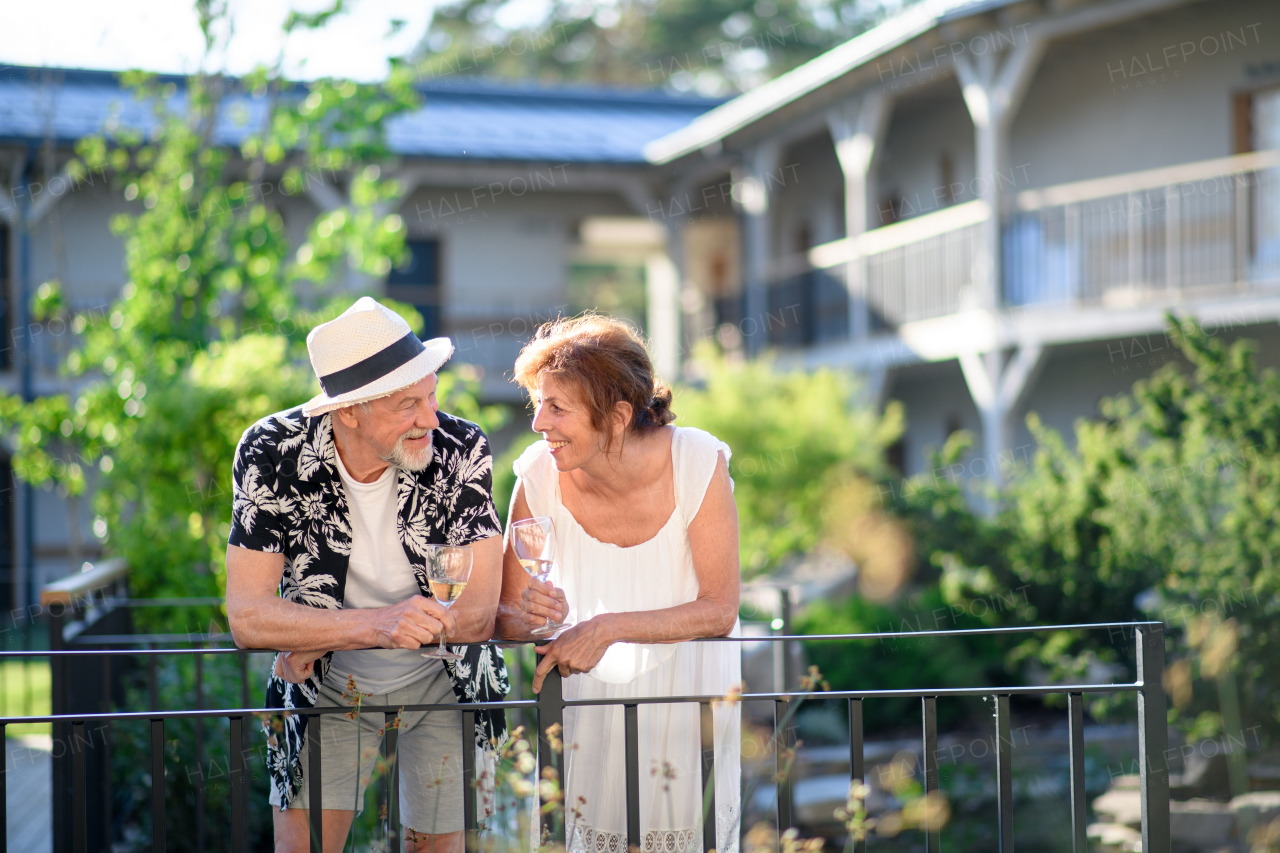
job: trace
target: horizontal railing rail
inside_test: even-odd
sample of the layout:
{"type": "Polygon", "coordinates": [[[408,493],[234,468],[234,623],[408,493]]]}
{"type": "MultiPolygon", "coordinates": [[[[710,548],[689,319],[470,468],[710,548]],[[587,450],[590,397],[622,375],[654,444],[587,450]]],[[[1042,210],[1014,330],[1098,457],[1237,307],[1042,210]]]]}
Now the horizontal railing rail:
{"type": "MultiPolygon", "coordinates": [[[[563,726],[565,708],[620,705],[624,708],[627,845],[641,845],[638,707],[645,705],[697,703],[702,720],[701,784],[707,816],[715,816],[713,702],[773,702],[777,770],[776,805],[779,832],[793,825],[793,787],[788,770],[794,737],[793,712],[804,696],[846,702],[849,722],[850,783],[866,779],[862,704],[864,700],[918,698],[921,703],[921,748],[924,797],[937,796],[939,789],[937,706],[938,698],[984,696],[994,699],[998,849],[1013,850],[1010,697],[1067,695],[1070,822],[1074,850],[1087,851],[1083,717],[1085,695],[1131,693],[1137,694],[1143,850],[1169,851],[1169,793],[1166,704],[1161,678],[1164,671],[1164,628],[1158,621],[832,635],[796,635],[741,638],[707,638],[691,642],[830,642],[1100,630],[1133,638],[1137,666],[1135,680],[1109,683],[825,690],[816,694],[806,691],[564,699],[561,678],[553,668],[537,698],[475,703],[443,703],[395,706],[361,704],[360,713],[382,714],[388,723],[403,711],[462,711],[463,744],[469,744],[478,712],[488,710],[532,712],[538,731],[536,755],[540,779],[549,767],[563,780],[562,757],[551,745],[553,726],[563,726]]],[[[149,724],[151,781],[152,851],[166,850],[165,726],[182,721],[228,720],[231,850],[248,851],[248,759],[246,723],[291,713],[308,717],[305,757],[311,784],[308,803],[312,850],[323,850],[320,737],[325,717],[352,710],[346,706],[288,709],[244,707],[129,711],[123,710],[0,717],[0,735],[10,725],[38,722],[62,724],[69,729],[71,850],[89,853],[88,779],[86,753],[94,747],[90,725],[141,722],[149,724]]],[[[90,656],[192,657],[267,654],[270,650],[188,648],[62,649],[40,652],[54,660],[90,656]]],[[[467,851],[479,850],[475,748],[463,747],[462,768],[467,851]]],[[[384,793],[388,842],[398,841],[398,782],[394,773],[384,793]]],[[[929,823],[927,808],[924,829],[927,852],[938,853],[941,826],[929,823]]],[[[703,820],[703,849],[717,847],[715,819],[703,820]]],[[[397,752],[395,729],[388,726],[383,751],[393,762],[397,752]]],[[[543,832],[565,832],[544,815],[543,832]]],[[[5,809],[5,775],[0,773],[0,810],[5,809]]],[[[0,659],[35,654],[22,651],[0,651],[0,659]]],[[[853,853],[865,853],[865,842],[853,841],[853,853]]],[[[522,643],[489,643],[507,647],[522,643]]],[[[0,827],[8,817],[0,812],[0,827]]]]}

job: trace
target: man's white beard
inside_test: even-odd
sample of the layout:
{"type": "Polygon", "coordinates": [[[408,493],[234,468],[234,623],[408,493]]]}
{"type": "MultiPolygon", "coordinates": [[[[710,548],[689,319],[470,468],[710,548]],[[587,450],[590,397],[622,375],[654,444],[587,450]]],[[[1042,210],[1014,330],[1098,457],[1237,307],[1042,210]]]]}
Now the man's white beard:
{"type": "Polygon", "coordinates": [[[431,433],[431,430],[411,430],[400,437],[389,452],[380,456],[381,460],[400,469],[412,472],[420,472],[430,465],[433,457],[433,442],[429,442],[427,446],[421,450],[413,451],[406,449],[405,444],[406,439],[420,438],[431,433]]]}

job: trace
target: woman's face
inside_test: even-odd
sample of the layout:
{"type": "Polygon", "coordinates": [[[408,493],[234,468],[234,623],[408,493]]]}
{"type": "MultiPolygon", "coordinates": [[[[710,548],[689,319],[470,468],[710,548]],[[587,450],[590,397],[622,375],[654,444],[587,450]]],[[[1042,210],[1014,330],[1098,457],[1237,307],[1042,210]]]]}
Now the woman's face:
{"type": "Polygon", "coordinates": [[[563,472],[579,468],[603,452],[605,435],[592,426],[589,414],[572,384],[544,371],[538,378],[538,384],[533,401],[536,407],[532,428],[546,439],[558,471],[563,472]]]}

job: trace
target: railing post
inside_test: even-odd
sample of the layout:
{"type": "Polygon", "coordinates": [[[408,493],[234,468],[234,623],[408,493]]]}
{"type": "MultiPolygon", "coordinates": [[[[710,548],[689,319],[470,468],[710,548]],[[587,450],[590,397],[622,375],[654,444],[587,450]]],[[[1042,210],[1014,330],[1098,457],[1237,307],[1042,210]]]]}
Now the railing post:
{"type": "Polygon", "coordinates": [[[88,853],[88,806],[87,773],[85,749],[87,744],[84,722],[73,722],[71,726],[72,735],[70,745],[72,754],[73,778],[72,806],[73,816],[73,848],[76,853],[88,853]]]}
{"type": "Polygon", "coordinates": [[[922,700],[923,734],[923,774],[924,792],[926,799],[925,853],[940,853],[940,828],[932,817],[932,805],[939,795],[939,770],[937,760],[937,742],[936,697],[926,695],[922,700]]]}
{"type": "Polygon", "coordinates": [[[1137,630],[1137,676],[1141,685],[1138,696],[1141,805],[1142,819],[1142,850],[1146,853],[1168,853],[1171,845],[1169,796],[1167,708],[1163,685],[1164,665],[1164,624],[1141,625],[1137,630]]]}
{"type": "MultiPolygon", "coordinates": [[[[863,709],[863,699],[849,699],[848,704],[848,713],[850,740],[850,770],[851,784],[865,784],[865,771],[863,709]]],[[[851,853],[866,853],[866,841],[853,839],[851,843],[851,853]]]]}
{"type": "Polygon", "coordinates": [[[634,703],[624,704],[624,740],[626,783],[626,814],[628,849],[639,849],[641,844],[639,794],[638,705],[634,703]]]}
{"type": "MultiPolygon", "coordinates": [[[[563,794],[567,781],[559,752],[553,749],[549,732],[554,726],[557,739],[563,745],[563,686],[561,677],[557,669],[553,668],[547,673],[537,698],[538,760],[539,780],[547,777],[543,774],[554,775],[563,794]],[[546,774],[549,767],[553,773],[546,774]]],[[[566,827],[562,824],[557,838],[550,813],[541,818],[540,837],[550,834],[551,842],[565,844],[566,827]]]]}
{"type": "Polygon", "coordinates": [[[775,703],[775,755],[777,779],[776,793],[779,835],[793,826],[793,788],[792,775],[794,771],[794,762],[793,731],[788,714],[790,702],[786,699],[777,699],[775,703]]]}
{"type": "MultiPolygon", "coordinates": [[[[388,768],[387,776],[383,787],[386,798],[387,834],[387,849],[397,851],[402,831],[399,806],[398,728],[393,724],[397,715],[386,713],[384,717],[384,735],[381,748],[383,752],[384,766],[388,768]]],[[[464,735],[464,747],[467,742],[464,735]]]]}
{"type": "Polygon", "coordinates": [[[308,715],[306,736],[307,750],[307,769],[310,845],[311,853],[323,853],[323,838],[322,759],[321,755],[322,735],[321,728],[322,714],[308,715]]]}
{"type": "Polygon", "coordinates": [[[715,792],[716,783],[715,772],[715,734],[713,709],[710,702],[701,702],[700,706],[701,758],[701,777],[703,792],[703,850],[720,849],[717,843],[717,806],[715,792]]]}
{"type": "MultiPolygon", "coordinates": [[[[51,693],[51,711],[54,716],[69,714],[69,707],[67,671],[68,657],[55,653],[65,650],[64,631],[67,605],[55,600],[48,605],[47,612],[49,616],[49,647],[55,654],[50,655],[51,693]]],[[[53,853],[68,853],[75,842],[70,833],[74,816],[67,814],[72,794],[71,757],[64,747],[61,756],[52,757],[53,821],[53,853]]],[[[70,727],[65,721],[57,720],[52,725],[53,744],[70,744],[70,727]]]]}
{"type": "Polygon", "coordinates": [[[463,792],[464,824],[464,849],[469,853],[478,850],[478,837],[475,729],[477,712],[464,710],[461,715],[462,742],[463,792]]]}
{"type": "Polygon", "coordinates": [[[245,788],[246,784],[245,755],[243,743],[244,737],[244,717],[233,716],[229,718],[229,741],[230,761],[229,773],[231,809],[231,853],[246,853],[247,849],[245,788]]]}
{"type": "Polygon", "coordinates": [[[1071,807],[1071,828],[1073,853],[1088,853],[1089,849],[1087,839],[1087,818],[1088,806],[1086,798],[1085,778],[1083,723],[1083,693],[1072,693],[1068,695],[1069,727],[1069,744],[1071,807]]]}
{"type": "MultiPolygon", "coordinates": [[[[7,772],[2,772],[0,776],[0,853],[8,853],[7,840],[7,828],[8,824],[7,817],[7,772]]],[[[5,723],[0,723],[0,743],[6,743],[6,727],[5,723]]],[[[5,662],[0,660],[0,668],[5,662]]]]}
{"type": "Polygon", "coordinates": [[[151,766],[152,822],[152,853],[166,853],[165,782],[164,729],[164,718],[151,719],[151,766]]]}
{"type": "Polygon", "coordinates": [[[995,700],[997,775],[998,834],[999,841],[998,850],[1002,853],[1013,853],[1013,818],[1011,756],[1012,745],[1010,725],[1010,697],[1006,695],[996,695],[995,700]]]}

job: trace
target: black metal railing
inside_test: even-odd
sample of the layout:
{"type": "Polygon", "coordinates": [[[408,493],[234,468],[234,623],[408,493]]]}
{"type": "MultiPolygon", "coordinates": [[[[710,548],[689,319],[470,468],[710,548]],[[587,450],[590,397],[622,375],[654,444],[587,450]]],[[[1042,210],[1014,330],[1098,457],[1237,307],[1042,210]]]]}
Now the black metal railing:
{"type": "MultiPolygon", "coordinates": [[[[1011,634],[1061,630],[1133,631],[1137,678],[1130,683],[828,691],[818,694],[823,700],[843,700],[848,707],[850,781],[864,779],[863,701],[917,697],[920,701],[924,796],[939,792],[937,700],[950,697],[990,697],[994,699],[998,850],[1013,850],[1010,698],[1017,696],[1066,695],[1068,700],[1070,823],[1074,851],[1087,852],[1084,759],[1083,702],[1088,694],[1134,693],[1137,697],[1143,850],[1156,852],[1170,849],[1169,786],[1166,701],[1161,680],[1164,669],[1164,629],[1159,621],[1103,624],[920,632],[749,638],[751,642],[845,641],[1011,634]]],[[[92,768],[104,760],[88,726],[136,721],[150,724],[152,851],[166,850],[165,743],[166,723],[227,719],[232,851],[248,851],[248,721],[282,714],[280,709],[242,707],[162,711],[153,704],[149,710],[88,712],[77,710],[49,715],[0,718],[0,733],[18,723],[51,722],[66,732],[67,789],[54,789],[68,819],[67,849],[79,853],[109,849],[108,832],[94,824],[90,804],[92,768]]],[[[461,710],[464,745],[474,728],[476,712],[489,708],[529,712],[536,718],[538,778],[550,766],[564,779],[560,756],[547,734],[563,724],[564,708],[594,705],[622,705],[624,709],[628,845],[641,845],[638,706],[650,704],[698,703],[702,716],[702,786],[711,807],[704,813],[715,816],[711,703],[726,699],[720,695],[564,700],[560,677],[552,670],[536,700],[405,706],[361,706],[362,713],[384,714],[389,724],[399,712],[461,710]]],[[[784,764],[794,740],[792,705],[811,693],[742,693],[739,700],[773,702],[778,765],[777,816],[779,832],[793,825],[793,784],[784,764]]],[[[166,656],[241,656],[255,653],[233,648],[153,649],[82,649],[62,647],[40,652],[0,652],[0,658],[48,654],[63,679],[73,664],[132,656],[154,661],[166,656]]],[[[345,705],[294,711],[309,716],[307,743],[312,850],[322,850],[320,734],[326,715],[351,712],[345,705]]],[[[464,747],[462,764],[467,850],[478,850],[475,749],[464,747]]],[[[398,834],[398,773],[392,773],[384,791],[389,841],[398,834]]],[[[940,850],[940,825],[924,825],[927,853],[940,850]]],[[[388,726],[381,751],[394,762],[397,752],[395,727],[388,726]]],[[[714,818],[704,820],[704,850],[716,846],[714,818]]],[[[0,774],[0,810],[6,810],[5,774],[0,774]]],[[[740,642],[740,638],[717,638],[694,642],[740,642]]],[[[563,832],[564,827],[546,824],[543,831],[563,832]]],[[[247,696],[247,668],[242,666],[243,690],[247,696]]],[[[865,853],[865,844],[854,844],[853,853],[865,853]]],[[[7,839],[0,839],[0,853],[7,851],[7,839]]],[[[0,812],[0,826],[6,826],[7,815],[0,812]]]]}

